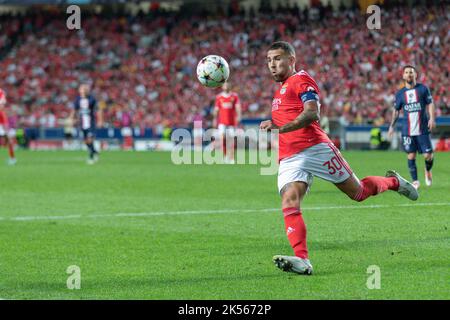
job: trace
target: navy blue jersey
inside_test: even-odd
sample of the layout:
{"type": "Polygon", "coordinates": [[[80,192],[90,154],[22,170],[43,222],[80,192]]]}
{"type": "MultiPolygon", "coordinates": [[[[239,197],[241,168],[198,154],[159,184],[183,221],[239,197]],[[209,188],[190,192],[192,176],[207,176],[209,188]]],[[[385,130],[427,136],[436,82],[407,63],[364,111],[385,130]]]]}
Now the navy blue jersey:
{"type": "Polygon", "coordinates": [[[410,89],[404,87],[397,92],[395,96],[395,109],[399,110],[403,109],[404,122],[402,128],[402,135],[407,136],[416,136],[425,134],[429,134],[428,125],[428,116],[426,110],[426,106],[433,102],[430,90],[424,85],[417,83],[414,88],[410,89]]]}
{"type": "Polygon", "coordinates": [[[78,112],[80,119],[80,125],[82,130],[92,129],[95,128],[96,114],[96,102],[95,98],[91,95],[90,95],[85,98],[79,96],[75,99],[74,106],[75,110],[78,112]]]}

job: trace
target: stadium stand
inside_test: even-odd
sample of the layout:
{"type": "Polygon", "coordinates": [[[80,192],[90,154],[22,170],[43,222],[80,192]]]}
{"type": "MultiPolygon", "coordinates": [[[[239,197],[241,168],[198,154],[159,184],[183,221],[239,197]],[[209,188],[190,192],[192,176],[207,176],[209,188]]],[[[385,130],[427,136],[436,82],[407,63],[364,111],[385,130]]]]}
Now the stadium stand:
{"type": "Polygon", "coordinates": [[[73,31],[66,29],[66,15],[37,12],[21,16],[2,16],[0,21],[0,67],[1,87],[7,92],[12,125],[18,127],[62,127],[80,82],[91,82],[100,107],[104,112],[105,127],[122,126],[124,121],[143,128],[153,128],[161,124],[187,127],[194,114],[210,106],[217,91],[202,87],[195,78],[196,64],[201,57],[212,53],[224,56],[230,63],[232,85],[239,94],[243,104],[243,116],[247,118],[263,118],[269,115],[274,84],[265,66],[265,50],[270,43],[278,39],[291,41],[298,51],[298,68],[307,70],[316,78],[322,91],[322,105],[327,109],[329,118],[345,117],[349,123],[382,125],[390,120],[390,112],[386,112],[392,105],[395,92],[401,84],[401,67],[406,64],[418,65],[419,81],[431,88],[439,116],[450,114],[449,103],[446,88],[449,78],[450,62],[448,58],[450,31],[448,27],[449,12],[445,6],[417,7],[397,6],[384,11],[381,30],[367,30],[366,17],[356,8],[334,11],[329,7],[322,7],[318,10],[280,9],[274,12],[262,9],[259,13],[247,16],[242,13],[204,17],[161,12],[148,15],[118,16],[83,14],[82,30],[73,31]]]}

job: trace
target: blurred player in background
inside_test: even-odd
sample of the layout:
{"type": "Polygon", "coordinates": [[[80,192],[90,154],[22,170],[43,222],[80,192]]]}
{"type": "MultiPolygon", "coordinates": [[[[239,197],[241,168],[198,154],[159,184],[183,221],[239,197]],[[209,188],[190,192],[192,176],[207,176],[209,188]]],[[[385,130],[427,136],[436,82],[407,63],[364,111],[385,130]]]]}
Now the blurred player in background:
{"type": "Polygon", "coordinates": [[[74,119],[78,114],[78,124],[82,134],[85,143],[88,149],[89,155],[87,162],[89,164],[93,164],[98,161],[98,152],[99,151],[95,150],[94,143],[97,115],[100,124],[102,120],[102,113],[97,111],[97,103],[94,97],[90,93],[90,87],[86,84],[81,84],[79,88],[79,95],[75,100],[74,104],[74,108],[71,113],[71,118],[74,119]]]}
{"type": "Polygon", "coordinates": [[[239,98],[236,92],[231,92],[231,87],[229,82],[225,82],[222,87],[222,92],[216,96],[215,107],[213,113],[213,127],[217,127],[219,135],[219,142],[222,146],[225,159],[225,163],[234,163],[234,140],[236,128],[241,119],[241,106],[239,98]],[[233,139],[230,150],[227,150],[226,141],[228,139],[233,139]]]}
{"type": "Polygon", "coordinates": [[[312,77],[305,71],[295,72],[295,66],[296,60],[295,51],[292,45],[286,42],[280,41],[272,44],[267,53],[267,63],[274,80],[280,84],[272,102],[272,120],[263,121],[260,125],[261,130],[279,130],[279,160],[278,187],[282,200],[282,208],[287,236],[296,256],[274,256],[273,260],[276,266],[284,271],[302,274],[312,274],[313,269],[308,257],[308,251],[306,241],[306,227],[302,216],[301,201],[311,186],[314,176],[318,177],[333,183],[351,199],[359,202],[388,190],[392,190],[412,200],[417,200],[418,192],[411,184],[394,171],[387,171],[386,177],[376,176],[370,176],[360,180],[358,179],[340,153],[319,125],[320,116],[319,89],[312,77]]]}
{"type": "Polygon", "coordinates": [[[6,95],[4,91],[0,88],[0,140],[4,140],[8,150],[9,155],[8,164],[12,165],[16,164],[17,160],[15,159],[14,146],[14,139],[9,128],[9,123],[8,118],[6,112],[6,95]]]}
{"type": "Polygon", "coordinates": [[[415,187],[419,189],[420,183],[417,176],[416,155],[417,152],[424,155],[425,161],[425,182],[427,186],[431,186],[432,182],[433,151],[430,134],[436,125],[435,120],[435,108],[431,94],[429,89],[422,84],[416,82],[417,78],[417,72],[415,67],[408,65],[403,68],[403,78],[405,86],[396,93],[395,98],[395,102],[392,119],[389,130],[388,135],[392,138],[395,129],[395,125],[400,115],[400,110],[403,110],[404,120],[402,127],[402,140],[404,149],[407,154],[408,163],[408,167],[415,187]],[[429,118],[427,114],[428,109],[429,118]]]}

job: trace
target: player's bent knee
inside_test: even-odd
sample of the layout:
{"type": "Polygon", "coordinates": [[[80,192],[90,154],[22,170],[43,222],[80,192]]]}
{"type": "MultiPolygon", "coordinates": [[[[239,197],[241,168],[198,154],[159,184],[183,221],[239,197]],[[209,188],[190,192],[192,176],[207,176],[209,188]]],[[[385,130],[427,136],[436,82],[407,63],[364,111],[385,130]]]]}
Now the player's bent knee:
{"type": "Polygon", "coordinates": [[[283,187],[281,191],[282,203],[282,207],[285,208],[293,208],[291,207],[299,208],[301,200],[306,192],[308,187],[306,183],[302,182],[292,182],[287,184],[283,187]]]}
{"type": "Polygon", "coordinates": [[[344,182],[335,184],[337,188],[347,195],[350,199],[359,202],[362,200],[358,200],[358,195],[361,189],[361,183],[358,178],[354,175],[353,175],[346,180],[344,182]]]}
{"type": "Polygon", "coordinates": [[[298,194],[298,193],[293,190],[289,191],[291,192],[285,192],[282,196],[282,208],[293,208],[291,207],[299,208],[300,204],[300,198],[298,194]]]}
{"type": "Polygon", "coordinates": [[[295,208],[299,209],[300,207],[300,200],[298,199],[287,198],[282,200],[282,207],[283,209],[288,208],[295,208]]]}

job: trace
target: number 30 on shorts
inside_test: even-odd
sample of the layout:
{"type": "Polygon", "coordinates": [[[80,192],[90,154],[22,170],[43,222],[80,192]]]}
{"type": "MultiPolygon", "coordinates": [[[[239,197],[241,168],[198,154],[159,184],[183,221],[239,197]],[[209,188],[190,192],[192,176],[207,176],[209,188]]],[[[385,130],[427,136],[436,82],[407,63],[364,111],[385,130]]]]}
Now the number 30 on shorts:
{"type": "Polygon", "coordinates": [[[327,166],[329,174],[333,175],[334,174],[339,170],[342,169],[342,166],[338,159],[335,157],[333,157],[329,160],[331,161],[324,162],[322,166],[327,166]]]}
{"type": "Polygon", "coordinates": [[[411,143],[411,137],[404,136],[403,139],[403,145],[405,146],[409,146],[411,143]]]}

